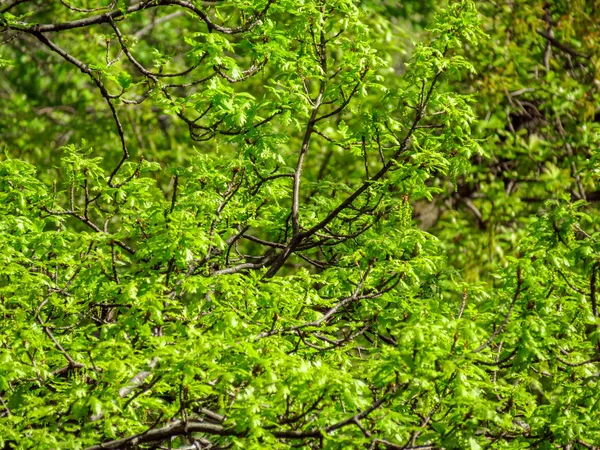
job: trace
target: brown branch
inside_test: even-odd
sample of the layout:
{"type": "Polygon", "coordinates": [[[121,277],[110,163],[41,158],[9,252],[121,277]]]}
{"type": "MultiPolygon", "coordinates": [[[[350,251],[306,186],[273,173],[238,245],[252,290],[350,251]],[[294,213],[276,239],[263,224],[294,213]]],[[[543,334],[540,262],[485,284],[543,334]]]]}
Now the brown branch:
{"type": "MultiPolygon", "coordinates": [[[[51,215],[59,216],[62,215],[68,215],[72,216],[76,218],[98,233],[107,233],[101,229],[94,223],[88,218],[80,215],[73,210],[61,211],[57,211],[51,210],[44,206],[42,210],[51,215]]],[[[131,254],[135,254],[135,250],[130,247],[126,244],[118,240],[114,240],[114,243],[121,248],[131,254]]]]}
{"type": "Polygon", "coordinates": [[[243,263],[236,266],[215,271],[213,274],[216,275],[229,275],[237,273],[246,270],[251,269],[256,270],[265,267],[273,259],[270,257],[264,259],[264,261],[256,263],[243,263]]]}
{"type": "Polygon", "coordinates": [[[108,92],[102,82],[86,64],[66,52],[51,41],[44,35],[36,30],[30,33],[37,38],[42,43],[51,50],[76,67],[83,73],[87,74],[97,86],[108,105],[116,125],[121,144],[123,154],[121,159],[110,175],[108,181],[109,186],[114,187],[112,181],[124,163],[129,157],[129,153],[127,147],[123,128],[118,116],[117,112],[111,100],[112,96],[108,92]]]}
{"type": "MultiPolygon", "coordinates": [[[[243,25],[232,28],[225,27],[218,25],[210,20],[207,15],[193,4],[187,1],[181,0],[158,0],[152,2],[144,1],[129,7],[122,11],[118,9],[105,13],[90,17],[67,22],[52,24],[33,24],[20,22],[10,24],[8,28],[25,31],[31,33],[42,33],[55,32],[86,27],[93,25],[107,23],[111,21],[142,10],[164,6],[177,6],[189,10],[205,22],[209,29],[217,31],[226,34],[238,34],[250,30],[258,24],[267,12],[274,0],[269,0],[263,10],[259,13],[249,22],[243,25]]],[[[15,2],[7,7],[9,9],[19,3],[15,2]]],[[[4,8],[0,12],[8,10],[4,8]]]]}
{"type": "Polygon", "coordinates": [[[176,174],[173,179],[173,191],[171,200],[171,204],[169,212],[170,215],[174,210],[177,199],[177,195],[179,178],[176,174]]]}
{"type": "Polygon", "coordinates": [[[96,445],[87,448],[86,450],[115,450],[133,447],[144,443],[159,442],[175,436],[184,435],[191,433],[204,433],[213,435],[230,436],[239,436],[243,434],[216,424],[194,420],[186,421],[178,420],[168,424],[163,427],[149,430],[141,434],[96,445]]]}
{"type": "Polygon", "coordinates": [[[294,174],[292,201],[292,210],[291,214],[292,224],[292,232],[293,236],[297,236],[299,233],[299,199],[301,176],[304,160],[308,150],[315,123],[315,120],[319,110],[325,88],[325,84],[323,81],[321,84],[319,93],[314,103],[308,123],[305,132],[296,167],[294,174]]]}
{"type": "Polygon", "coordinates": [[[100,11],[106,9],[111,9],[116,5],[117,1],[118,0],[112,0],[109,5],[90,9],[74,7],[64,0],[60,0],[61,3],[67,8],[73,11],[77,12],[88,13],[100,11]]]}
{"type": "Polygon", "coordinates": [[[558,356],[556,356],[556,359],[563,364],[564,364],[571,367],[577,367],[597,362],[600,362],[600,358],[599,357],[590,359],[582,362],[576,363],[572,363],[565,360],[564,360],[558,356]]]}
{"type": "MultiPolygon", "coordinates": [[[[243,437],[248,432],[240,431],[217,424],[192,419],[187,421],[179,420],[174,421],[160,428],[152,429],[130,437],[107,442],[89,447],[85,450],[114,450],[134,447],[141,444],[157,442],[169,439],[175,436],[186,435],[193,433],[203,433],[211,435],[243,437]]],[[[272,435],[280,439],[296,439],[317,438],[357,422],[366,417],[385,403],[396,391],[398,387],[394,386],[378,400],[374,401],[368,408],[348,418],[327,427],[304,430],[277,430],[271,431],[272,435]]]]}
{"type": "Polygon", "coordinates": [[[221,67],[217,66],[214,67],[215,72],[224,79],[225,79],[230,83],[236,83],[241,82],[246,80],[260,71],[266,64],[268,60],[266,57],[263,61],[257,64],[254,64],[249,68],[241,73],[241,76],[237,78],[233,78],[223,71],[222,71],[221,67]]]}
{"type": "Polygon", "coordinates": [[[596,273],[598,265],[596,262],[592,267],[592,273],[590,279],[590,295],[592,310],[594,317],[599,317],[598,306],[597,308],[596,291],[596,273]]]}
{"type": "Polygon", "coordinates": [[[589,55],[579,52],[564,44],[559,41],[551,34],[547,32],[541,30],[537,30],[537,34],[543,37],[547,40],[552,44],[564,52],[574,57],[578,57],[588,59],[591,57],[589,55]]]}
{"type": "Polygon", "coordinates": [[[0,13],[2,13],[6,12],[20,4],[25,3],[32,0],[15,0],[15,1],[1,8],[0,9],[0,13]]]}
{"type": "Polygon", "coordinates": [[[46,334],[52,341],[57,349],[62,353],[69,364],[69,367],[74,368],[84,368],[85,365],[74,360],[70,355],[64,348],[57,340],[51,331],[49,327],[46,327],[38,315],[36,318],[39,323],[46,334]]]}
{"type": "MultiPolygon", "coordinates": [[[[378,289],[371,292],[359,295],[360,290],[371,269],[370,266],[359,282],[357,287],[351,295],[340,300],[332,307],[325,312],[321,318],[295,326],[275,330],[273,329],[259,334],[256,339],[259,339],[279,334],[294,333],[304,329],[304,328],[317,327],[328,322],[339,309],[357,300],[370,299],[378,298],[394,289],[403,278],[403,274],[393,276],[385,282],[378,289]],[[396,277],[396,281],[386,287],[384,286],[396,277]]],[[[357,335],[363,334],[370,327],[366,325],[357,335]]],[[[337,341],[331,341],[338,343],[347,340],[343,338],[337,341]]]]}
{"type": "Polygon", "coordinates": [[[416,115],[410,128],[391,159],[370,179],[365,181],[359,188],[345,199],[320,222],[308,230],[297,234],[292,239],[289,244],[276,259],[265,275],[265,279],[273,277],[302,242],[305,239],[313,235],[324,228],[331,222],[338,217],[341,212],[347,208],[359,197],[372,186],[386,175],[389,170],[397,164],[396,159],[407,149],[416,128],[425,114],[426,109],[434,89],[440,77],[443,72],[439,70],[433,78],[427,93],[424,93],[422,100],[417,108],[416,115]]]}
{"type": "Polygon", "coordinates": [[[345,100],[343,100],[342,104],[337,108],[333,111],[315,119],[315,123],[333,116],[343,111],[349,103],[357,91],[367,73],[369,69],[368,66],[361,74],[359,80],[354,87],[351,92],[345,100]]]}

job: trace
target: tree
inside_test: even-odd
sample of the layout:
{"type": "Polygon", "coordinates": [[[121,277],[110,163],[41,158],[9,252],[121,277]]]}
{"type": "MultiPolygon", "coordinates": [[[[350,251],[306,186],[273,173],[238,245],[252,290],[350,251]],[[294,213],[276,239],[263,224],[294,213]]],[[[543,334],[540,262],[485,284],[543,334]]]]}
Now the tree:
{"type": "Polygon", "coordinates": [[[600,441],[598,382],[600,365],[600,319],[596,297],[599,256],[598,171],[600,60],[597,7],[579,2],[453,0],[447,4],[354,0],[219,0],[66,1],[8,0],[0,5],[1,128],[5,155],[0,162],[0,314],[0,445],[7,449],[367,448],[371,449],[534,448],[591,449],[600,441]]]}

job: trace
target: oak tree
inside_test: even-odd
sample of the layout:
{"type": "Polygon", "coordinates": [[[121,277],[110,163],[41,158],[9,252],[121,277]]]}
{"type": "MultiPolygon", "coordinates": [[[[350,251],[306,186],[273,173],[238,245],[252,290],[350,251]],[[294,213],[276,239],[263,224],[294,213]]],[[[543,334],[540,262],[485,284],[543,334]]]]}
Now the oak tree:
{"type": "Polygon", "coordinates": [[[600,315],[596,301],[599,265],[600,83],[600,12],[593,0],[467,0],[440,2],[369,0],[6,0],[0,2],[0,247],[0,447],[6,449],[342,449],[594,449],[600,442],[600,315]]]}

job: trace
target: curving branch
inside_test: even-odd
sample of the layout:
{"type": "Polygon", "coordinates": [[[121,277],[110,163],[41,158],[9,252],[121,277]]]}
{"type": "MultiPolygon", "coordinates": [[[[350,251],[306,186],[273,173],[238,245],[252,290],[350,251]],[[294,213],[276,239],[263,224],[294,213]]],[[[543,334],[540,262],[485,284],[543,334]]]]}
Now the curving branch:
{"type": "Polygon", "coordinates": [[[107,9],[111,9],[115,7],[117,3],[117,0],[111,0],[111,1],[108,5],[95,8],[89,8],[91,9],[75,7],[71,5],[65,0],[60,0],[61,4],[62,4],[67,8],[70,10],[77,12],[88,13],[95,12],[107,9]]]}
{"type": "MultiPolygon", "coordinates": [[[[220,26],[209,19],[208,15],[193,4],[184,0],[163,0],[149,1],[147,0],[131,6],[122,11],[118,9],[105,13],[72,21],[53,24],[32,24],[24,22],[15,22],[8,25],[8,28],[33,33],[49,33],[87,27],[98,24],[108,23],[112,20],[118,19],[130,14],[149,9],[164,6],[178,6],[189,11],[205,22],[209,30],[214,30],[226,34],[238,34],[250,30],[259,24],[268,11],[270,7],[275,0],[269,0],[263,10],[245,24],[232,28],[220,26]]],[[[4,12],[21,2],[17,2],[0,11],[4,12]]]]}
{"type": "Polygon", "coordinates": [[[430,100],[434,89],[443,71],[439,71],[433,78],[427,92],[423,95],[420,103],[416,110],[415,117],[411,126],[391,159],[375,174],[369,179],[364,181],[362,185],[344,200],[322,220],[308,230],[299,233],[294,236],[287,247],[283,250],[265,275],[267,279],[273,277],[279,270],[291,255],[300,245],[304,240],[312,236],[323,229],[339,216],[340,213],[352,205],[352,203],[388,173],[391,169],[397,165],[396,159],[405,152],[417,127],[425,115],[425,112],[430,100]]]}
{"type": "Polygon", "coordinates": [[[0,13],[3,13],[8,11],[20,4],[25,3],[30,1],[32,0],[16,0],[11,3],[8,4],[3,7],[0,7],[0,13]]]}
{"type": "MultiPolygon", "coordinates": [[[[163,427],[151,429],[139,434],[129,437],[111,441],[89,447],[85,450],[114,450],[131,448],[142,444],[159,443],[177,436],[182,436],[194,433],[203,433],[209,435],[242,437],[248,433],[244,431],[238,431],[233,427],[229,427],[218,424],[193,419],[173,421],[163,427]]],[[[276,438],[293,440],[302,439],[318,438],[350,425],[356,425],[358,421],[365,418],[392,398],[397,391],[399,386],[391,385],[380,399],[376,400],[366,409],[327,427],[304,430],[272,430],[271,432],[276,438]]]]}
{"type": "Polygon", "coordinates": [[[122,166],[129,157],[129,153],[126,142],[123,127],[118,115],[115,107],[112,102],[113,95],[109,94],[103,83],[90,67],[84,63],[68,53],[48,39],[45,35],[40,32],[35,31],[30,33],[36,37],[39,41],[51,50],[76,67],[83,73],[87,74],[98,88],[108,105],[116,125],[122,149],[122,156],[120,161],[110,175],[108,181],[109,186],[113,187],[113,181],[122,166]]]}

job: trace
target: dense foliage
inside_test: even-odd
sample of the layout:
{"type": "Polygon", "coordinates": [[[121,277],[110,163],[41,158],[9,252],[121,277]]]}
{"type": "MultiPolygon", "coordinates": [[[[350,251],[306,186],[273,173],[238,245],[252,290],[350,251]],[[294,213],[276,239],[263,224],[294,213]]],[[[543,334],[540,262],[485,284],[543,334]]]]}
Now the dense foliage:
{"type": "Polygon", "coordinates": [[[597,280],[600,269],[600,185],[600,11],[596,3],[577,0],[463,0],[450,2],[373,0],[5,0],[0,3],[0,363],[0,448],[9,449],[342,449],[594,449],[600,442],[600,315],[597,302],[597,280]]]}

